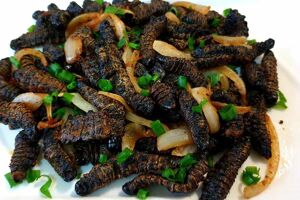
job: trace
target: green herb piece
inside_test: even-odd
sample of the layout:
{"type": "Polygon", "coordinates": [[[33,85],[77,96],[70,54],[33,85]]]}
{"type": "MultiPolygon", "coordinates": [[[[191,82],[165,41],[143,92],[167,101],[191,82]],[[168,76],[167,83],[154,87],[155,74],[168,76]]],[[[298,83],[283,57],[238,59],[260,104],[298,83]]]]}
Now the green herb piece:
{"type": "Polygon", "coordinates": [[[205,73],[206,80],[207,79],[210,83],[212,87],[216,86],[220,81],[220,74],[217,72],[209,72],[205,73]]]}
{"type": "Polygon", "coordinates": [[[152,77],[152,81],[155,82],[160,78],[160,75],[159,74],[155,72],[153,76],[152,77]]]}
{"type": "Polygon", "coordinates": [[[58,47],[62,49],[64,49],[64,47],[65,43],[61,43],[63,44],[59,44],[58,47]]]}
{"type": "Polygon", "coordinates": [[[202,50],[205,46],[206,44],[206,41],[204,40],[200,40],[199,42],[199,46],[202,50]]]}
{"type": "Polygon", "coordinates": [[[105,164],[106,163],[108,159],[108,155],[106,154],[100,154],[99,159],[99,163],[101,164],[105,164]]]}
{"type": "Polygon", "coordinates": [[[82,175],[82,172],[78,172],[76,178],[76,179],[80,179],[82,175]]]}
{"type": "Polygon", "coordinates": [[[144,88],[148,88],[152,81],[152,76],[149,74],[147,74],[138,78],[138,84],[140,87],[146,89],[144,88]]]}
{"type": "Polygon", "coordinates": [[[145,97],[150,95],[150,91],[146,89],[142,89],[141,93],[139,93],[143,96],[145,96],[145,97]]]}
{"type": "Polygon", "coordinates": [[[213,18],[212,22],[210,24],[212,27],[217,28],[220,24],[221,20],[219,18],[215,17],[216,18],[213,18]]]}
{"type": "Polygon", "coordinates": [[[48,72],[53,76],[57,77],[58,75],[63,69],[60,65],[61,64],[56,63],[52,63],[52,65],[51,63],[48,69],[48,72]]]}
{"type": "Polygon", "coordinates": [[[213,168],[214,166],[214,157],[212,155],[208,155],[207,158],[209,168],[213,168]]]}
{"type": "Polygon", "coordinates": [[[182,168],[188,168],[192,166],[198,162],[191,154],[188,154],[186,155],[181,159],[179,163],[181,169],[182,168]]]}
{"type": "Polygon", "coordinates": [[[273,108],[281,110],[286,109],[288,108],[287,104],[286,106],[287,100],[283,93],[282,93],[279,89],[278,94],[279,99],[275,106],[273,106],[273,108]]]}
{"type": "Polygon", "coordinates": [[[42,175],[42,177],[46,177],[47,179],[46,183],[41,186],[40,191],[42,194],[49,198],[52,198],[51,194],[49,190],[50,187],[52,183],[52,180],[50,176],[46,175],[42,175]]]}
{"type": "Polygon", "coordinates": [[[230,121],[236,118],[237,116],[237,111],[236,107],[232,104],[227,104],[226,106],[222,108],[219,112],[222,119],[222,120],[226,121],[230,121]]]}
{"type": "Polygon", "coordinates": [[[195,48],[195,42],[196,42],[194,37],[189,37],[187,43],[188,41],[188,47],[190,51],[193,51],[195,48]]]}
{"type": "Polygon", "coordinates": [[[12,188],[20,184],[22,182],[16,182],[14,181],[12,176],[10,172],[4,175],[6,179],[10,186],[10,188],[12,188]]]}
{"type": "Polygon", "coordinates": [[[128,46],[133,49],[140,49],[140,44],[135,43],[131,42],[129,42],[128,46]]]}
{"type": "Polygon", "coordinates": [[[231,13],[232,9],[230,8],[228,8],[224,10],[223,13],[224,17],[226,17],[231,13]]]}
{"type": "Polygon", "coordinates": [[[187,89],[187,78],[185,76],[181,76],[181,74],[178,78],[177,83],[179,89],[187,89]]]}
{"type": "Polygon", "coordinates": [[[176,177],[176,171],[170,168],[167,168],[163,170],[162,173],[162,177],[163,177],[171,181],[174,181],[176,177]]]}
{"type": "Polygon", "coordinates": [[[31,170],[31,169],[27,171],[26,175],[26,179],[28,183],[31,183],[37,180],[41,177],[41,171],[39,170],[31,170]]]}
{"type": "Polygon", "coordinates": [[[180,183],[184,183],[185,181],[186,175],[187,175],[186,173],[187,169],[185,168],[179,168],[176,173],[175,177],[175,181],[180,183]]]}
{"type": "Polygon", "coordinates": [[[192,112],[197,113],[201,113],[202,115],[203,106],[208,103],[208,100],[207,99],[203,99],[197,106],[193,106],[192,108],[192,112]]]}
{"type": "Polygon", "coordinates": [[[106,79],[100,79],[97,84],[101,91],[103,91],[108,92],[113,90],[113,86],[110,80],[106,79]]]}
{"type": "Polygon", "coordinates": [[[145,200],[149,195],[149,191],[145,189],[139,189],[137,194],[137,198],[141,200],[145,200]]]}
{"type": "Polygon", "coordinates": [[[118,165],[120,165],[124,163],[133,155],[133,151],[128,148],[125,148],[124,150],[117,155],[117,161],[118,165]]]}
{"type": "Polygon", "coordinates": [[[95,2],[97,2],[101,7],[103,5],[104,1],[105,0],[95,0],[95,2]]]}
{"type": "Polygon", "coordinates": [[[36,27],[36,25],[32,25],[26,30],[30,33],[31,33],[35,31],[36,27]]]}
{"type": "Polygon", "coordinates": [[[61,118],[59,119],[63,118],[63,117],[66,113],[66,108],[64,107],[62,108],[60,108],[56,110],[53,114],[53,117],[56,118],[61,118]]]}
{"type": "Polygon", "coordinates": [[[73,81],[67,85],[67,89],[70,90],[72,90],[76,88],[77,84],[77,82],[75,81],[73,81]]]}
{"type": "Polygon", "coordinates": [[[170,12],[174,13],[178,18],[179,14],[179,13],[176,7],[171,7],[170,12]]]}
{"type": "Polygon", "coordinates": [[[152,130],[157,136],[158,137],[165,133],[166,132],[164,128],[162,122],[161,124],[160,120],[156,120],[152,122],[151,123],[151,128],[152,130]]]}
{"type": "Polygon", "coordinates": [[[57,76],[58,79],[66,83],[70,83],[76,79],[74,74],[68,71],[63,69],[63,70],[58,73],[57,76]]]}
{"type": "Polygon", "coordinates": [[[22,66],[21,65],[20,62],[15,58],[17,57],[12,56],[10,57],[9,58],[9,59],[12,65],[18,69],[22,66]]]}
{"type": "Polygon", "coordinates": [[[125,38],[126,37],[122,37],[119,41],[117,45],[117,48],[120,49],[125,46],[127,42],[125,38]]]}
{"type": "Polygon", "coordinates": [[[104,13],[109,13],[122,16],[123,15],[125,14],[125,11],[122,9],[115,6],[108,6],[107,8],[106,6],[104,13]]]}
{"type": "Polygon", "coordinates": [[[50,94],[49,94],[43,98],[43,102],[45,106],[46,105],[47,106],[52,104],[54,100],[53,96],[50,94]]]}
{"type": "Polygon", "coordinates": [[[71,104],[73,99],[74,95],[73,95],[69,93],[64,93],[63,96],[63,101],[67,104],[71,104]]]}
{"type": "Polygon", "coordinates": [[[245,170],[243,171],[242,176],[242,180],[244,184],[250,186],[248,185],[252,185],[255,184],[259,182],[261,177],[260,177],[259,173],[260,169],[255,166],[247,166],[245,170]]]}
{"type": "Polygon", "coordinates": [[[254,39],[250,40],[247,40],[247,44],[250,45],[254,45],[258,42],[254,39]]]}
{"type": "Polygon", "coordinates": [[[127,34],[134,35],[136,37],[140,37],[141,33],[142,34],[143,31],[144,30],[139,27],[133,27],[129,33],[127,34]]]}

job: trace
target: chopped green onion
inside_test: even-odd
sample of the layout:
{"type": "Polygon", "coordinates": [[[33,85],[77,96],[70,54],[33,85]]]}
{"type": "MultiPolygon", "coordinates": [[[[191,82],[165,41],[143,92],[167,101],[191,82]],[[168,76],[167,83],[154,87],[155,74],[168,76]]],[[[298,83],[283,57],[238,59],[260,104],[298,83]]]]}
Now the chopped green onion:
{"type": "Polygon", "coordinates": [[[75,78],[74,74],[68,71],[64,70],[60,71],[57,75],[57,78],[62,81],[66,83],[70,83],[75,80],[75,78]]]}
{"type": "Polygon", "coordinates": [[[80,179],[82,175],[82,172],[78,172],[76,178],[76,179],[80,179]]]}
{"type": "Polygon", "coordinates": [[[139,93],[143,96],[145,96],[145,97],[150,95],[150,91],[146,89],[142,89],[141,93],[139,93]]]}
{"type": "Polygon", "coordinates": [[[226,106],[222,108],[219,112],[222,119],[222,120],[226,121],[230,121],[236,118],[237,116],[237,111],[236,107],[232,104],[227,104],[226,106]]]}
{"type": "Polygon", "coordinates": [[[127,42],[125,38],[126,37],[122,37],[117,44],[117,48],[120,49],[125,46],[127,42]]]}
{"type": "Polygon", "coordinates": [[[40,189],[40,192],[44,195],[49,198],[52,198],[51,194],[49,190],[50,187],[52,183],[52,180],[50,176],[46,175],[42,175],[42,177],[46,177],[48,179],[45,184],[42,185],[40,189]]]}
{"type": "Polygon", "coordinates": [[[133,155],[133,151],[128,148],[125,148],[124,150],[117,155],[117,163],[120,165],[124,163],[133,155]]]}
{"type": "Polygon", "coordinates": [[[176,7],[171,7],[170,12],[174,13],[178,18],[179,14],[179,13],[176,7]]]}
{"type": "Polygon", "coordinates": [[[138,85],[142,88],[148,88],[152,81],[152,76],[149,74],[147,74],[138,78],[138,85]]]}
{"type": "Polygon", "coordinates": [[[208,100],[207,99],[203,99],[197,106],[193,106],[192,108],[192,112],[197,113],[201,113],[202,115],[203,106],[208,103],[208,100]]]}
{"type": "Polygon", "coordinates": [[[247,40],[247,44],[250,45],[254,45],[258,42],[254,39],[250,40],[247,40]]]}
{"type": "Polygon", "coordinates": [[[37,180],[41,177],[41,171],[39,170],[31,170],[31,169],[27,171],[26,175],[26,179],[28,183],[31,183],[37,180]]]}
{"type": "Polygon", "coordinates": [[[162,173],[162,177],[163,177],[171,181],[174,181],[176,177],[176,171],[170,168],[167,168],[163,170],[162,173]]]}
{"type": "Polygon", "coordinates": [[[99,159],[99,163],[101,164],[105,164],[106,163],[108,159],[108,155],[106,154],[100,154],[99,159]]]}
{"type": "Polygon", "coordinates": [[[187,43],[188,41],[188,47],[190,51],[193,51],[195,48],[195,38],[193,37],[189,37],[187,43]]]}
{"type": "Polygon", "coordinates": [[[61,44],[59,44],[58,47],[62,49],[64,49],[64,45],[66,44],[63,43],[61,44]]]}
{"type": "Polygon", "coordinates": [[[224,17],[226,17],[231,13],[232,9],[230,8],[228,8],[224,10],[223,13],[224,17]]]}
{"type": "Polygon", "coordinates": [[[208,155],[207,158],[207,160],[209,168],[213,168],[214,166],[214,157],[212,155],[208,155]]]}
{"type": "Polygon", "coordinates": [[[248,185],[252,185],[255,184],[259,182],[261,177],[260,177],[259,173],[260,169],[255,166],[247,166],[245,170],[243,171],[242,176],[242,180],[244,184],[250,186],[248,185]]]}
{"type": "Polygon", "coordinates": [[[14,181],[11,173],[10,172],[4,175],[6,179],[10,186],[10,188],[12,188],[16,186],[22,182],[16,182],[14,181]]]}
{"type": "Polygon", "coordinates": [[[151,123],[151,128],[152,130],[156,135],[158,137],[165,133],[166,132],[161,122],[159,121],[161,120],[156,120],[152,122],[151,123]]]}
{"type": "Polygon", "coordinates": [[[144,30],[139,27],[133,27],[129,33],[127,34],[134,35],[137,37],[139,37],[142,33],[143,31],[144,30]]]}
{"type": "Polygon", "coordinates": [[[52,63],[52,65],[51,63],[48,69],[48,72],[53,76],[57,77],[58,75],[63,69],[60,65],[61,64],[56,63],[52,63]]]}
{"type": "Polygon", "coordinates": [[[140,44],[135,43],[131,42],[129,42],[128,46],[133,49],[140,49],[140,44]]]}
{"type": "Polygon", "coordinates": [[[67,89],[70,90],[72,90],[76,88],[77,84],[77,82],[75,81],[73,81],[67,85],[67,89]]]}
{"type": "Polygon", "coordinates": [[[155,82],[160,78],[159,72],[158,74],[156,71],[152,77],[152,81],[155,82]]]}
{"type": "Polygon", "coordinates": [[[200,40],[199,42],[199,46],[202,50],[205,46],[206,44],[206,41],[204,40],[200,40]]]}
{"type": "Polygon", "coordinates": [[[273,106],[273,108],[281,110],[286,109],[288,108],[287,104],[286,106],[287,100],[283,93],[282,93],[279,89],[278,94],[279,99],[275,106],[273,106]]]}
{"type": "Polygon", "coordinates": [[[212,87],[216,86],[220,81],[220,74],[217,72],[209,72],[205,73],[206,80],[207,79],[208,79],[212,87]]]}
{"type": "Polygon", "coordinates": [[[32,25],[26,30],[30,33],[31,33],[35,31],[36,27],[36,25],[32,25]]]}
{"type": "Polygon", "coordinates": [[[61,117],[62,119],[65,114],[66,114],[66,110],[64,106],[63,108],[60,108],[56,110],[53,114],[53,117],[56,118],[57,118],[57,117],[61,119],[61,117]]]}
{"type": "Polygon", "coordinates": [[[185,168],[179,168],[176,173],[175,177],[175,181],[180,183],[184,183],[185,182],[185,178],[187,174],[186,173],[187,169],[185,168]]]}
{"type": "Polygon", "coordinates": [[[139,189],[137,194],[137,198],[141,200],[145,200],[149,195],[149,191],[148,191],[145,189],[139,189]]]}
{"type": "Polygon", "coordinates": [[[71,104],[73,99],[74,95],[73,95],[69,93],[64,93],[63,96],[63,101],[67,104],[71,104]]]}
{"type": "Polygon", "coordinates": [[[215,17],[216,18],[213,18],[212,22],[209,24],[213,27],[216,28],[220,25],[221,21],[219,18],[215,17]]]}
{"type": "Polygon", "coordinates": [[[178,78],[177,85],[178,83],[178,88],[181,89],[186,89],[187,87],[187,78],[185,76],[181,76],[181,74],[178,78]]]}
{"type": "Polygon", "coordinates": [[[115,6],[108,6],[107,8],[106,6],[104,13],[109,13],[117,15],[121,15],[121,16],[125,14],[125,11],[122,9],[115,6]]]}
{"type": "Polygon", "coordinates": [[[45,106],[46,105],[47,106],[52,104],[54,100],[53,96],[50,94],[49,94],[43,98],[43,102],[45,106]]]}
{"type": "Polygon", "coordinates": [[[113,90],[113,86],[111,82],[109,81],[111,80],[105,79],[100,79],[97,84],[101,91],[103,91],[108,92],[113,90]]]}
{"type": "Polygon", "coordinates": [[[188,168],[192,166],[198,162],[191,154],[189,154],[185,155],[180,161],[179,164],[181,168],[188,168]]]}
{"type": "Polygon", "coordinates": [[[17,69],[21,67],[21,63],[15,58],[17,57],[12,56],[10,57],[9,58],[9,59],[12,65],[17,68],[17,69]]]}
{"type": "Polygon", "coordinates": [[[103,5],[104,1],[105,0],[95,0],[95,2],[97,2],[101,7],[103,5]]]}

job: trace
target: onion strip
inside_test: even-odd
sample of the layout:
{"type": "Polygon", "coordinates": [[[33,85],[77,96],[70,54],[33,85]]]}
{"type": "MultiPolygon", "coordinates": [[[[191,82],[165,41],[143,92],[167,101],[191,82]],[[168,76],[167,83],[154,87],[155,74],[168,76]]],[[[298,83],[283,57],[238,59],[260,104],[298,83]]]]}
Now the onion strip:
{"type": "MultiPolygon", "coordinates": [[[[252,108],[249,106],[236,106],[235,104],[235,106],[237,110],[238,114],[244,114],[250,112],[252,108]]],[[[215,101],[211,101],[212,105],[219,110],[226,106],[228,104],[226,103],[215,101]]]]}
{"type": "Polygon", "coordinates": [[[128,149],[134,150],[135,145],[136,141],[145,136],[144,131],[145,133],[145,129],[142,125],[134,123],[130,123],[125,126],[125,132],[123,137],[122,138],[122,150],[126,149],[124,148],[130,148],[128,149]]]}
{"type": "Polygon", "coordinates": [[[172,4],[174,6],[184,7],[184,8],[193,10],[199,12],[201,14],[205,15],[209,12],[210,8],[210,6],[206,6],[193,3],[185,1],[179,1],[172,4]]]}
{"type": "Polygon", "coordinates": [[[253,46],[247,45],[247,38],[243,36],[237,37],[226,36],[213,34],[212,36],[214,41],[215,41],[225,46],[244,46],[249,48],[253,48],[251,47],[253,46]]]}
{"type": "Polygon", "coordinates": [[[279,164],[280,158],[280,153],[279,142],[277,134],[274,126],[272,122],[270,117],[266,114],[266,124],[268,131],[270,135],[271,143],[272,156],[268,161],[268,166],[266,174],[263,180],[260,182],[254,185],[248,186],[244,188],[243,194],[245,198],[250,198],[255,196],[261,193],[270,185],[274,178],[277,172],[279,164]]]}
{"type": "Polygon", "coordinates": [[[38,109],[43,103],[43,98],[48,95],[43,93],[38,93],[26,92],[28,93],[23,93],[18,95],[18,96],[14,98],[12,102],[21,102],[25,104],[30,110],[34,111],[38,109]]]}
{"type": "Polygon", "coordinates": [[[22,49],[16,52],[15,57],[19,62],[23,56],[28,55],[32,55],[37,57],[41,60],[42,64],[46,67],[48,66],[48,62],[43,53],[38,50],[31,48],[26,48],[22,49]]]}
{"type": "Polygon", "coordinates": [[[139,58],[140,52],[141,51],[135,50],[132,54],[130,61],[131,62],[128,62],[126,66],[126,70],[132,84],[133,85],[136,92],[139,93],[142,91],[142,88],[138,85],[137,78],[134,76],[135,66],[139,58]]]}
{"type": "Polygon", "coordinates": [[[157,139],[157,147],[159,151],[162,151],[166,150],[180,146],[186,145],[193,144],[193,140],[190,132],[188,131],[190,130],[184,129],[179,128],[177,129],[173,129],[163,134],[159,137],[157,139]]]}
{"type": "Polygon", "coordinates": [[[171,155],[175,156],[179,156],[182,157],[188,154],[192,154],[196,152],[197,150],[197,148],[195,144],[189,144],[191,145],[187,145],[176,147],[176,148],[172,150],[171,155]]]}
{"type": "Polygon", "coordinates": [[[190,53],[186,53],[177,49],[177,48],[170,44],[163,41],[157,40],[155,40],[153,44],[153,49],[158,53],[164,56],[165,56],[180,58],[186,59],[191,61],[192,57],[190,53]]]}
{"type": "Polygon", "coordinates": [[[125,108],[127,111],[132,112],[132,110],[127,103],[124,98],[119,95],[113,93],[101,91],[98,91],[98,94],[103,95],[116,100],[122,104],[125,108]]]}
{"type": "Polygon", "coordinates": [[[169,13],[168,11],[165,15],[168,20],[177,24],[180,24],[180,20],[174,13],[169,11],[169,13]]]}

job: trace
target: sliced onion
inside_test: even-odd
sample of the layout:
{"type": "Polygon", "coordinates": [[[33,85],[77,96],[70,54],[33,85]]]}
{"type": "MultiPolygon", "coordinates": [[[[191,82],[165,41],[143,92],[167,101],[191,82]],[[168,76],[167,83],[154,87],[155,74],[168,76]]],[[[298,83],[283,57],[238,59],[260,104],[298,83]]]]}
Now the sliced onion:
{"type": "Polygon", "coordinates": [[[206,6],[192,3],[191,2],[183,1],[179,1],[174,3],[171,5],[176,6],[183,7],[187,9],[191,9],[200,13],[201,14],[205,15],[209,12],[210,8],[210,6],[206,6]]]}
{"type": "Polygon", "coordinates": [[[265,176],[263,180],[257,184],[245,187],[243,193],[244,198],[251,198],[261,193],[270,185],[274,178],[277,172],[279,164],[280,159],[280,155],[279,142],[275,127],[274,126],[272,122],[270,117],[266,114],[266,124],[268,131],[270,135],[271,143],[271,148],[272,156],[268,161],[267,171],[265,176]]]}
{"type": "Polygon", "coordinates": [[[139,58],[140,51],[136,50],[135,50],[132,55],[130,61],[131,62],[128,62],[126,66],[126,70],[131,82],[133,85],[136,92],[139,93],[142,91],[142,88],[138,85],[137,78],[134,76],[135,66],[139,58]]]}
{"type": "Polygon", "coordinates": [[[124,51],[122,55],[122,59],[126,66],[127,65],[131,62],[131,58],[133,55],[132,49],[127,45],[124,47],[124,51]]]}
{"type": "Polygon", "coordinates": [[[169,11],[169,13],[168,11],[165,15],[167,19],[177,24],[180,24],[180,20],[174,13],[169,11]]]}
{"type": "Polygon", "coordinates": [[[164,56],[174,57],[179,58],[183,58],[189,60],[193,59],[190,53],[186,53],[177,49],[177,48],[170,44],[163,41],[157,40],[155,40],[153,44],[153,49],[160,54],[164,56]]]}
{"type": "Polygon", "coordinates": [[[65,33],[66,38],[67,38],[72,34],[74,33],[76,29],[84,25],[86,25],[90,27],[90,28],[94,28],[95,26],[99,24],[100,17],[100,13],[95,12],[91,12],[89,13],[85,13],[78,16],[77,16],[70,21],[67,26],[65,33]]]}
{"type": "Polygon", "coordinates": [[[125,132],[123,137],[122,138],[122,150],[126,148],[128,148],[132,150],[134,150],[135,145],[136,141],[143,137],[145,137],[144,135],[145,129],[143,126],[135,123],[130,123],[125,126],[125,132]]]}
{"type": "Polygon", "coordinates": [[[174,156],[178,156],[182,157],[188,154],[192,154],[196,152],[197,150],[197,148],[195,144],[189,144],[191,145],[187,145],[176,147],[176,148],[172,150],[171,154],[174,156]]]}
{"type": "Polygon", "coordinates": [[[48,94],[41,93],[37,93],[27,92],[29,93],[25,93],[21,94],[14,98],[15,99],[11,102],[21,102],[25,104],[30,110],[34,111],[38,109],[43,103],[43,98],[48,94]]]}
{"type": "Polygon", "coordinates": [[[26,48],[22,49],[16,52],[15,56],[18,61],[20,61],[23,56],[28,55],[32,55],[38,57],[41,61],[41,62],[44,66],[48,66],[48,64],[47,60],[44,55],[43,53],[38,50],[31,48],[26,48]]]}
{"type": "MultiPolygon", "coordinates": [[[[238,114],[243,114],[247,113],[251,111],[251,107],[249,106],[235,106],[237,110],[238,114]]],[[[213,101],[211,102],[213,106],[217,108],[219,110],[226,106],[228,104],[226,103],[221,102],[213,101]]]]}
{"type": "Polygon", "coordinates": [[[245,45],[247,44],[247,38],[243,36],[237,37],[226,36],[213,34],[212,36],[214,41],[215,41],[225,46],[250,46],[248,47],[253,48],[249,45],[245,45]]]}
{"type": "Polygon", "coordinates": [[[240,95],[241,93],[241,98],[244,105],[246,105],[247,102],[246,97],[246,89],[244,81],[241,79],[237,73],[228,67],[226,66],[222,66],[214,68],[212,70],[216,71],[223,74],[224,75],[234,82],[234,84],[239,91],[240,95]]]}
{"type": "Polygon", "coordinates": [[[64,47],[65,55],[67,63],[72,64],[79,60],[80,57],[83,49],[82,46],[83,46],[82,42],[82,38],[80,38],[80,36],[71,35],[66,41],[64,47]]]}
{"type": "Polygon", "coordinates": [[[217,110],[211,103],[209,97],[209,92],[206,88],[202,87],[197,87],[199,88],[193,88],[191,93],[194,99],[199,103],[204,99],[206,99],[209,101],[202,107],[203,113],[208,123],[210,131],[210,133],[215,133],[219,131],[220,129],[220,123],[219,116],[217,110]]]}
{"type": "Polygon", "coordinates": [[[220,76],[220,85],[222,89],[227,90],[229,89],[230,85],[228,78],[222,74],[220,76]]]}
{"type": "Polygon", "coordinates": [[[185,129],[173,129],[169,131],[168,131],[159,137],[157,139],[157,147],[159,151],[163,151],[166,150],[180,146],[191,144],[193,144],[193,140],[189,131],[185,129]]]}
{"type": "MultiPolygon", "coordinates": [[[[97,112],[97,108],[95,106],[91,104],[87,101],[78,93],[69,93],[73,95],[72,102],[75,106],[79,108],[83,111],[87,113],[89,111],[97,112]]],[[[57,96],[61,97],[65,94],[63,93],[59,93],[59,95],[57,96]]]]}
{"type": "Polygon", "coordinates": [[[125,108],[127,111],[132,112],[132,110],[129,106],[124,98],[119,95],[112,93],[109,92],[99,91],[98,94],[106,96],[116,100],[122,104],[125,108]]]}

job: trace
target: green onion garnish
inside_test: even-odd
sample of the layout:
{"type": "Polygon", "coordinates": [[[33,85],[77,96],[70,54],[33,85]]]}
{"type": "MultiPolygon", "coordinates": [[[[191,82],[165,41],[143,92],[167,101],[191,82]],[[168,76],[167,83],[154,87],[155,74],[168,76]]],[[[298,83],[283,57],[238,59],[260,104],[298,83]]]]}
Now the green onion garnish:
{"type": "Polygon", "coordinates": [[[243,171],[242,176],[242,180],[244,184],[250,186],[248,185],[252,185],[255,184],[259,182],[261,177],[260,177],[259,173],[260,169],[255,166],[247,166],[245,170],[243,171]]]}
{"type": "Polygon", "coordinates": [[[209,72],[205,73],[206,80],[207,79],[210,83],[212,87],[216,86],[220,81],[220,74],[217,72],[209,72]]]}
{"type": "Polygon", "coordinates": [[[44,195],[49,198],[52,198],[51,194],[49,190],[50,186],[51,186],[52,180],[50,176],[46,175],[42,175],[42,177],[46,177],[48,179],[45,184],[42,185],[40,189],[40,192],[44,195]]]}
{"type": "Polygon", "coordinates": [[[161,120],[156,120],[152,122],[151,123],[151,128],[152,130],[157,136],[158,137],[165,133],[166,132],[161,122],[159,121],[161,120]]]}
{"type": "Polygon", "coordinates": [[[185,178],[187,174],[186,171],[187,173],[187,168],[182,168],[180,167],[177,171],[175,177],[175,181],[180,183],[184,183],[185,182],[185,178]]]}
{"type": "Polygon", "coordinates": [[[17,57],[12,56],[10,57],[9,58],[9,59],[12,65],[17,68],[17,69],[21,67],[21,66],[20,62],[15,58],[17,57]]]}
{"type": "Polygon", "coordinates": [[[61,118],[59,119],[63,118],[63,117],[66,113],[66,108],[64,107],[62,108],[60,108],[56,110],[53,114],[53,117],[56,118],[61,118]]]}
{"type": "Polygon", "coordinates": [[[82,175],[82,172],[78,172],[76,178],[76,179],[80,179],[82,175]]]}
{"type": "Polygon", "coordinates": [[[73,73],[70,72],[63,69],[63,70],[58,73],[57,76],[58,79],[66,83],[70,83],[76,79],[73,73]]]}
{"type": "Polygon", "coordinates": [[[31,33],[35,31],[36,27],[36,25],[32,25],[26,30],[30,33],[31,33]]]}
{"type": "Polygon", "coordinates": [[[179,164],[181,168],[188,168],[192,166],[198,162],[191,154],[189,154],[185,155],[180,161],[179,164]]]}
{"type": "Polygon", "coordinates": [[[101,164],[105,164],[107,162],[108,158],[107,154],[100,154],[99,159],[99,163],[101,164]]]}
{"type": "Polygon", "coordinates": [[[49,106],[47,105],[51,105],[54,100],[53,96],[48,94],[48,95],[43,98],[43,101],[44,105],[49,106]]]}
{"type": "Polygon", "coordinates": [[[73,95],[69,93],[64,93],[63,96],[63,100],[67,105],[72,103],[72,102],[74,95],[73,95]]]}
{"type": "Polygon", "coordinates": [[[230,121],[236,118],[237,116],[237,111],[236,107],[232,104],[227,104],[226,106],[222,108],[219,112],[222,119],[222,120],[226,121],[230,121]]]}
{"type": "Polygon", "coordinates": [[[75,81],[73,81],[67,85],[67,89],[70,90],[72,90],[76,88],[77,84],[77,82],[75,81]]]}
{"type": "Polygon", "coordinates": [[[219,18],[215,17],[215,19],[214,17],[210,24],[212,27],[216,28],[220,25],[221,21],[219,18]]]}
{"type": "Polygon", "coordinates": [[[100,79],[97,84],[100,90],[103,91],[108,92],[113,90],[113,86],[111,82],[109,81],[111,80],[105,79],[100,79]]]}
{"type": "Polygon", "coordinates": [[[226,17],[231,13],[232,9],[230,8],[228,8],[224,10],[223,13],[224,17],[226,17]]]}
{"type": "Polygon", "coordinates": [[[193,106],[192,108],[192,112],[197,113],[201,113],[202,115],[203,106],[208,103],[208,100],[207,99],[203,99],[197,106],[193,106]]]}
{"type": "Polygon", "coordinates": [[[278,94],[279,99],[275,106],[273,106],[273,108],[281,110],[286,109],[288,108],[287,104],[286,106],[287,100],[283,93],[282,93],[279,89],[278,94]]]}
{"type": "Polygon", "coordinates": [[[64,47],[65,43],[62,43],[58,45],[59,48],[64,49],[64,47]]]}
{"type": "Polygon", "coordinates": [[[145,200],[149,195],[149,191],[145,189],[139,189],[137,194],[137,198],[141,200],[145,200]]]}
{"type": "Polygon", "coordinates": [[[28,183],[31,183],[37,180],[41,177],[41,171],[39,170],[31,170],[31,169],[27,171],[26,175],[26,179],[28,183]]]}
{"type": "Polygon", "coordinates": [[[149,74],[147,74],[138,78],[138,85],[142,88],[148,88],[152,81],[152,76],[149,74]]]}
{"type": "Polygon", "coordinates": [[[188,41],[188,47],[190,51],[193,51],[195,48],[195,42],[196,42],[194,37],[189,37],[187,43],[188,41]]]}
{"type": "Polygon", "coordinates": [[[48,69],[48,71],[51,75],[57,77],[55,76],[59,76],[57,75],[64,69],[60,66],[61,65],[57,63],[54,63],[50,64],[50,65],[48,69]]]}
{"type": "Polygon", "coordinates": [[[214,157],[212,155],[208,155],[207,158],[207,160],[209,168],[213,168],[214,166],[214,157]]]}
{"type": "Polygon", "coordinates": [[[103,5],[104,1],[105,0],[95,0],[95,2],[97,2],[101,7],[103,5]]]}
{"type": "Polygon", "coordinates": [[[139,93],[143,96],[145,96],[145,97],[150,95],[150,91],[146,89],[142,89],[141,93],[139,93]]]}
{"type": "Polygon", "coordinates": [[[250,40],[247,40],[247,44],[250,45],[254,45],[258,42],[254,39],[250,40]]]}
{"type": "Polygon", "coordinates": [[[205,46],[206,44],[206,41],[204,40],[200,40],[199,42],[199,46],[202,50],[205,46]]]}
{"type": "Polygon", "coordinates": [[[184,76],[179,76],[178,79],[177,84],[179,89],[186,89],[187,87],[187,78],[184,76]]]}
{"type": "Polygon", "coordinates": [[[121,16],[125,14],[125,11],[122,9],[115,6],[108,6],[107,8],[106,6],[104,13],[109,13],[117,15],[121,15],[121,16]]]}
{"type": "Polygon", "coordinates": [[[10,188],[12,188],[16,186],[22,182],[16,182],[14,181],[12,176],[10,172],[4,175],[6,179],[10,186],[10,188]]]}
{"type": "Polygon", "coordinates": [[[162,177],[163,177],[169,180],[174,181],[176,176],[176,171],[170,168],[167,168],[163,170],[162,173],[162,177]]]}
{"type": "Polygon", "coordinates": [[[152,77],[152,81],[155,82],[160,78],[159,72],[158,74],[156,71],[152,77]]]}
{"type": "Polygon", "coordinates": [[[124,46],[125,46],[127,42],[125,38],[126,37],[122,37],[117,44],[117,48],[120,49],[124,46]]]}
{"type": "Polygon", "coordinates": [[[124,163],[133,155],[133,151],[128,148],[125,148],[124,150],[117,155],[117,163],[120,165],[124,163]]]}
{"type": "Polygon", "coordinates": [[[176,7],[171,7],[170,12],[174,13],[178,18],[179,14],[179,13],[176,7]]]}
{"type": "Polygon", "coordinates": [[[140,44],[135,43],[131,42],[129,42],[128,46],[133,49],[140,49],[140,44]]]}

